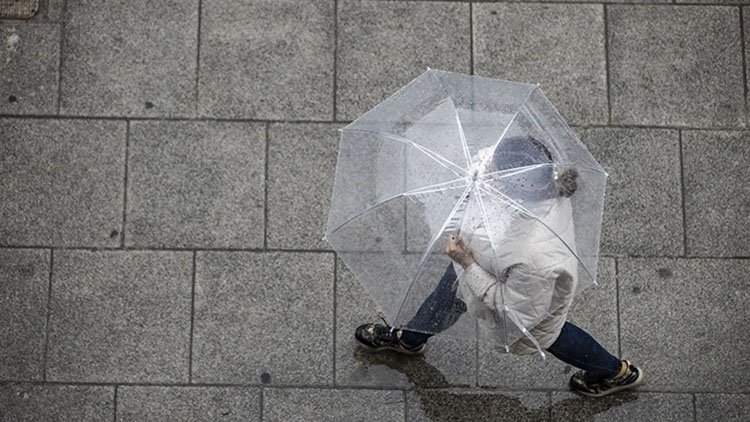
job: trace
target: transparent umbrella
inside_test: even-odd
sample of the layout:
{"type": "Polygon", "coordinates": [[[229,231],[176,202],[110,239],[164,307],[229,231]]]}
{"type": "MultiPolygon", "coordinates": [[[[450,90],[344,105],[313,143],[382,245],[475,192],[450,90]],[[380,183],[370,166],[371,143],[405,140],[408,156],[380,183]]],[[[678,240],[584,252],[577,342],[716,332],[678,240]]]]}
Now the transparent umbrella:
{"type": "Polygon", "coordinates": [[[545,97],[538,85],[504,81],[429,69],[386,100],[342,129],[333,191],[325,238],[375,301],[384,319],[391,325],[429,334],[443,333],[450,336],[489,342],[507,348],[523,337],[540,349],[534,335],[534,327],[557,311],[567,310],[574,296],[596,282],[599,237],[606,179],[607,175],[545,97]],[[443,252],[450,236],[458,237],[473,252],[475,272],[485,275],[470,282],[468,272],[443,252]],[[445,279],[454,280],[446,289],[445,279]]]}

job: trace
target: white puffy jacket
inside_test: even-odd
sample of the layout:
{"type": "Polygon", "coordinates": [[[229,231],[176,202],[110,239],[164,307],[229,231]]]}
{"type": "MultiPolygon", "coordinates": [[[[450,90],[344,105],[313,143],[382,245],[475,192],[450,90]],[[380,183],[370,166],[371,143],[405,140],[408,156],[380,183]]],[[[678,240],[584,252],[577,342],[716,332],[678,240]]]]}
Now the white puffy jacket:
{"type": "Polygon", "coordinates": [[[460,236],[472,251],[476,262],[464,270],[459,264],[453,263],[458,276],[458,296],[466,303],[468,311],[480,321],[497,322],[507,315],[507,325],[519,328],[509,351],[518,354],[532,354],[547,348],[557,339],[564,324],[576,290],[578,262],[575,256],[575,235],[570,198],[558,197],[524,205],[537,219],[531,217],[524,213],[510,211],[507,205],[499,201],[485,199],[484,206],[490,226],[489,231],[478,207],[469,207],[463,220],[460,236]],[[538,341],[538,346],[530,340],[530,336],[538,341]]]}

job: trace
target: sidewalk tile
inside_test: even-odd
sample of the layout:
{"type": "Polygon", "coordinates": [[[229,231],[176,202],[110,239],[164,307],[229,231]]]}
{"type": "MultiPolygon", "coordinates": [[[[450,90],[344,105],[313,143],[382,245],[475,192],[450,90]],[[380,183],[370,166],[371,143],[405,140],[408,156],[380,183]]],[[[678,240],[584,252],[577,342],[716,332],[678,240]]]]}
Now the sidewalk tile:
{"type": "Polygon", "coordinates": [[[260,253],[238,252],[199,252],[197,258],[193,352],[193,381],[199,383],[216,383],[331,384],[333,379],[332,369],[333,337],[333,255],[329,253],[260,253]]]}
{"type": "Polygon", "coordinates": [[[113,247],[119,245],[122,220],[126,124],[122,122],[89,120],[0,119],[0,182],[0,245],[113,247]]]}
{"type": "Polygon", "coordinates": [[[155,421],[166,422],[170,421],[179,422],[185,421],[198,422],[231,422],[260,421],[260,389],[247,388],[201,387],[133,387],[126,386],[118,388],[117,421],[155,421]]]}
{"type": "Polygon", "coordinates": [[[112,420],[114,415],[114,387],[108,386],[77,386],[55,385],[8,384],[0,386],[0,420],[16,422],[49,422],[70,421],[93,422],[112,420]]]}
{"type": "Polygon", "coordinates": [[[683,136],[683,160],[685,184],[685,199],[687,242],[687,255],[724,256],[750,256],[750,206],[747,181],[750,177],[750,168],[746,165],[750,160],[750,134],[745,132],[701,131],[684,131],[683,136]]]}
{"type": "Polygon", "coordinates": [[[612,422],[649,421],[680,422],[693,420],[692,396],[688,394],[672,394],[638,393],[627,392],[603,398],[593,399],[566,392],[552,392],[552,421],[567,422],[612,422]]]}
{"type": "Polygon", "coordinates": [[[404,393],[400,391],[348,390],[285,389],[265,389],[264,394],[264,411],[263,418],[264,422],[310,422],[349,421],[388,422],[404,420],[404,393]]]}
{"type": "Polygon", "coordinates": [[[658,255],[679,255],[683,253],[683,233],[680,158],[678,132],[673,130],[597,128],[578,130],[584,143],[609,174],[606,196],[601,241],[601,252],[611,254],[658,255]]]}
{"type": "Polygon", "coordinates": [[[328,213],[337,157],[338,143],[338,128],[342,125],[332,124],[273,124],[269,129],[268,198],[268,248],[307,249],[329,249],[328,244],[322,240],[328,213]]]}
{"type": "Polygon", "coordinates": [[[60,47],[60,31],[58,25],[43,24],[24,25],[20,23],[0,26],[0,40],[3,46],[0,51],[0,113],[15,114],[42,114],[49,115],[57,113],[59,53],[60,47]]]}
{"type": "MultiPolygon", "coordinates": [[[[479,385],[512,388],[544,388],[555,389],[566,388],[569,378],[577,369],[565,364],[549,353],[543,361],[539,355],[521,356],[506,354],[488,347],[481,347],[479,355],[479,385]]],[[[598,266],[598,286],[592,286],[574,301],[568,320],[588,332],[613,354],[618,355],[617,297],[615,267],[615,260],[610,258],[602,258],[598,266]]]]}
{"type": "Polygon", "coordinates": [[[66,115],[151,117],[156,116],[193,116],[195,112],[198,0],[171,2],[155,2],[148,0],[118,0],[105,2],[89,1],[67,1],[64,28],[63,56],[61,74],[61,112],[66,115]]]}
{"type": "Polygon", "coordinates": [[[146,382],[159,383],[188,381],[188,365],[190,321],[192,255],[187,252],[108,251],[102,252],[62,250],[54,253],[47,376],[47,380],[77,382],[146,382]]]}
{"type": "Polygon", "coordinates": [[[746,353],[746,345],[750,343],[750,336],[746,328],[750,322],[747,305],[750,301],[750,292],[745,283],[750,266],[747,260],[661,259],[644,259],[621,259],[619,266],[620,294],[620,320],[623,357],[642,367],[646,375],[649,390],[745,391],[750,387],[750,380],[743,373],[750,364],[750,354],[746,353]]]}
{"type": "Polygon", "coordinates": [[[332,118],[333,108],[334,19],[334,0],[312,0],[303,2],[292,0],[231,1],[221,0],[203,0],[202,5],[199,109],[202,116],[229,118],[282,119],[308,119],[327,120],[332,118]]]}
{"type": "Polygon", "coordinates": [[[431,390],[411,391],[407,392],[407,422],[427,422],[431,421],[472,422],[481,421],[506,422],[541,422],[549,420],[548,393],[527,391],[505,392],[474,390],[454,390],[431,390]]]}
{"type": "Polygon", "coordinates": [[[502,3],[484,3],[474,5],[474,69],[476,74],[507,80],[541,84],[541,88],[562,115],[570,124],[595,123],[606,123],[608,118],[604,22],[604,11],[602,5],[502,3]]]}
{"type": "Polygon", "coordinates": [[[263,211],[265,168],[265,128],[262,124],[221,122],[133,122],[130,129],[126,237],[127,246],[183,247],[256,248],[263,246],[263,211]]]}
{"type": "Polygon", "coordinates": [[[339,22],[337,58],[337,118],[352,120],[384,100],[408,82],[430,68],[466,73],[470,71],[470,20],[468,4],[443,2],[365,1],[341,0],[339,4],[338,18],[339,22]]]}
{"type": "Polygon", "coordinates": [[[712,422],[716,421],[727,422],[745,422],[750,414],[750,395],[746,394],[696,394],[696,422],[712,422]]]}
{"type": "Polygon", "coordinates": [[[44,350],[49,274],[50,252],[46,250],[0,249],[0,379],[27,380],[43,380],[44,350]]]}
{"type": "Polygon", "coordinates": [[[745,127],[743,70],[740,33],[739,10],[735,8],[702,6],[630,6],[619,5],[608,7],[608,31],[612,123],[643,125],[701,127],[745,127]]]}

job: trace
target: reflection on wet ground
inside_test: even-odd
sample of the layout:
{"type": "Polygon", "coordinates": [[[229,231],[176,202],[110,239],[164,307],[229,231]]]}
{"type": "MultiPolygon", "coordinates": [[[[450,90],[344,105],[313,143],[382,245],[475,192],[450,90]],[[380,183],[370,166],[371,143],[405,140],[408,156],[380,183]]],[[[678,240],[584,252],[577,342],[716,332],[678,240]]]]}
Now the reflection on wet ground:
{"type": "Polygon", "coordinates": [[[499,391],[491,389],[474,388],[464,385],[450,384],[439,370],[425,361],[422,357],[408,357],[390,352],[373,353],[358,348],[353,354],[356,359],[369,366],[384,366],[404,374],[412,385],[412,389],[408,394],[408,422],[421,421],[446,422],[509,421],[517,422],[532,421],[601,421],[608,420],[605,414],[609,410],[637,400],[638,396],[632,393],[624,393],[600,399],[575,396],[562,393],[564,397],[552,403],[551,397],[552,391],[535,390],[531,391],[499,391]]]}

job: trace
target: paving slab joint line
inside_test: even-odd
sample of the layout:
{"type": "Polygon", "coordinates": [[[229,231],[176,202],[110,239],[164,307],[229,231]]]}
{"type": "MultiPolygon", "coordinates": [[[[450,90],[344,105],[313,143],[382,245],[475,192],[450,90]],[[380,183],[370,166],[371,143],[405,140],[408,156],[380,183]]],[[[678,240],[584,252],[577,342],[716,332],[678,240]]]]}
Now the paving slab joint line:
{"type": "Polygon", "coordinates": [[[193,365],[193,339],[194,335],[195,313],[195,296],[196,274],[196,260],[197,252],[193,250],[192,257],[192,266],[191,289],[191,306],[189,340],[188,376],[188,383],[192,385],[193,365]]]}
{"type": "Polygon", "coordinates": [[[118,384],[114,386],[113,406],[113,421],[116,422],[117,420],[117,407],[118,401],[117,403],[118,395],[118,384]]]}
{"type": "Polygon", "coordinates": [[[56,113],[59,117],[61,113],[62,93],[62,81],[63,71],[62,67],[64,51],[65,23],[67,12],[67,0],[64,0],[62,6],[59,24],[60,37],[58,53],[57,82],[57,94],[56,113]]]}
{"type": "Polygon", "coordinates": [[[334,17],[333,40],[333,49],[334,47],[333,56],[333,92],[332,119],[336,122],[337,114],[337,84],[338,46],[338,0],[334,0],[334,17]]]}
{"type": "Polygon", "coordinates": [[[747,59],[745,49],[746,48],[745,41],[745,35],[744,20],[743,7],[738,6],[739,10],[740,38],[741,56],[742,60],[743,80],[744,104],[744,118],[745,126],[748,127],[748,91],[747,68],[747,59]]]}
{"type": "Polygon", "coordinates": [[[688,234],[687,227],[686,197],[684,163],[684,151],[682,131],[680,130],[678,134],[679,161],[680,171],[680,185],[681,201],[682,223],[682,228],[683,234],[682,238],[683,244],[683,256],[688,256],[688,234]]]}
{"type": "Polygon", "coordinates": [[[270,143],[270,127],[271,123],[265,123],[265,147],[264,170],[264,186],[263,231],[263,249],[268,251],[268,228],[269,224],[268,219],[268,205],[269,175],[269,165],[270,143]]]}
{"type": "Polygon", "coordinates": [[[52,285],[53,275],[54,249],[49,249],[49,271],[48,286],[46,309],[45,334],[44,340],[43,361],[43,370],[42,377],[43,381],[47,381],[47,358],[49,346],[50,329],[51,315],[50,317],[51,311],[52,285]]]}
{"type": "Polygon", "coordinates": [[[334,255],[333,264],[334,265],[333,272],[333,338],[332,381],[333,385],[337,386],[336,373],[337,347],[336,339],[337,341],[337,297],[338,275],[338,255],[334,250],[333,257],[334,255]]]}
{"type": "MultiPolygon", "coordinates": [[[[328,124],[349,125],[353,120],[321,120],[289,119],[285,120],[273,119],[253,119],[231,118],[199,117],[173,117],[161,116],[157,117],[133,116],[99,116],[38,114],[34,115],[24,114],[0,113],[0,118],[35,119],[41,120],[46,119],[86,120],[99,121],[144,121],[167,122],[210,122],[233,123],[282,124],[328,124]]],[[[583,123],[571,123],[572,128],[587,129],[601,128],[606,129],[633,129],[711,131],[745,131],[750,129],[744,126],[709,126],[699,127],[676,125],[668,125],[618,124],[583,123]]],[[[550,4],[561,4],[559,1],[550,4]]],[[[523,2],[530,4],[538,4],[530,2],[523,2]]]]}
{"type": "Polygon", "coordinates": [[[200,63],[201,41],[202,10],[202,0],[198,0],[198,9],[196,37],[197,38],[196,51],[196,60],[195,81],[194,104],[194,114],[197,118],[199,115],[199,111],[200,87],[199,83],[200,77],[200,63]]]}

